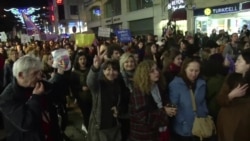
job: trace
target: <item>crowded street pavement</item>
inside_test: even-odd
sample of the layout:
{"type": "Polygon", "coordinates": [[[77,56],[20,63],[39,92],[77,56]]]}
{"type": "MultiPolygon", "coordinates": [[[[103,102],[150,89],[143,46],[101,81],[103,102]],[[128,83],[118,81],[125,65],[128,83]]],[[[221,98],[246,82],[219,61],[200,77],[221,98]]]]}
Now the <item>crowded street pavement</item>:
{"type": "Polygon", "coordinates": [[[69,121],[68,125],[66,129],[65,134],[66,135],[64,140],[67,141],[86,141],[86,134],[84,134],[84,133],[81,129],[82,123],[82,119],[81,115],[82,117],[80,110],[77,105],[73,102],[72,101],[69,105],[68,109],[69,121]]]}

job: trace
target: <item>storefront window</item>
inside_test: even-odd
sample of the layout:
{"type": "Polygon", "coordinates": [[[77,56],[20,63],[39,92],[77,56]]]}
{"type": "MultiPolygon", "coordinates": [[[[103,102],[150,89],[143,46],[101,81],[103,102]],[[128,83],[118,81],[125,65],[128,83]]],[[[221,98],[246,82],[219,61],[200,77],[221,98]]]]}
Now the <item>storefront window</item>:
{"type": "Polygon", "coordinates": [[[200,32],[207,33],[208,33],[209,36],[211,34],[213,29],[216,29],[217,33],[218,33],[219,30],[223,30],[229,33],[230,34],[235,33],[239,33],[241,29],[244,24],[250,25],[250,21],[249,16],[250,18],[250,12],[237,12],[239,13],[221,14],[216,14],[208,16],[197,16],[195,19],[195,28],[196,32],[198,29],[202,31],[200,32]]]}
{"type": "Polygon", "coordinates": [[[105,12],[106,18],[109,18],[114,16],[121,15],[121,0],[109,0],[105,5],[105,12]]]}
{"type": "Polygon", "coordinates": [[[153,5],[153,1],[151,0],[129,0],[129,7],[130,11],[134,11],[146,8],[152,7],[153,5]]]}
{"type": "Polygon", "coordinates": [[[187,32],[187,20],[179,20],[181,21],[176,21],[176,30],[182,31],[184,33],[186,30],[187,32]]]}

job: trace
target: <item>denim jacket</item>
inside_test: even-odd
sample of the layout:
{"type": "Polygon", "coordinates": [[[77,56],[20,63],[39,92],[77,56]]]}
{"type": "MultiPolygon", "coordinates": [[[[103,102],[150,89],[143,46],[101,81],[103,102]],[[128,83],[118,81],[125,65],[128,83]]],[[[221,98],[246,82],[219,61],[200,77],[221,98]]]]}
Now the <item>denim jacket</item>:
{"type": "Polygon", "coordinates": [[[194,113],[191,100],[190,91],[183,79],[180,77],[175,77],[173,81],[169,84],[169,94],[171,103],[177,105],[177,113],[173,121],[173,128],[175,133],[182,136],[192,136],[192,128],[195,116],[196,115],[199,117],[205,117],[208,113],[205,96],[206,94],[206,85],[205,81],[199,78],[196,82],[196,87],[194,91],[195,99],[197,109],[198,110],[194,113]]]}

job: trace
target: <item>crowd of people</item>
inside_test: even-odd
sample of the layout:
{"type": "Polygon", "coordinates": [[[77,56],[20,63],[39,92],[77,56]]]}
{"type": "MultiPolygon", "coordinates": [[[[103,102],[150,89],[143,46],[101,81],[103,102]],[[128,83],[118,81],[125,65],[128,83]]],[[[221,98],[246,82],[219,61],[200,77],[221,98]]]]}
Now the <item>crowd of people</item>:
{"type": "Polygon", "coordinates": [[[199,141],[199,137],[193,136],[192,131],[195,116],[204,117],[211,115],[218,131],[209,138],[204,138],[203,141],[246,141],[250,139],[250,91],[249,87],[250,79],[250,68],[249,29],[243,29],[241,34],[235,33],[226,36],[222,30],[217,36],[215,29],[210,37],[197,32],[194,36],[189,35],[175,34],[169,29],[161,40],[150,34],[144,37],[139,36],[133,37],[130,43],[120,43],[115,35],[109,39],[96,40],[94,44],[84,48],[76,46],[74,41],[64,39],[58,42],[52,41],[34,41],[28,44],[21,44],[17,42],[0,43],[0,68],[2,93],[0,97],[0,109],[3,121],[1,126],[7,131],[7,141],[58,141],[63,140],[63,133],[67,125],[67,97],[74,98],[82,113],[82,129],[87,135],[87,141],[199,141]],[[72,65],[69,71],[64,70],[65,62],[60,61],[57,68],[52,67],[53,59],[51,52],[63,48],[68,51],[72,65]],[[191,94],[195,97],[196,111],[193,111],[191,94]]]}

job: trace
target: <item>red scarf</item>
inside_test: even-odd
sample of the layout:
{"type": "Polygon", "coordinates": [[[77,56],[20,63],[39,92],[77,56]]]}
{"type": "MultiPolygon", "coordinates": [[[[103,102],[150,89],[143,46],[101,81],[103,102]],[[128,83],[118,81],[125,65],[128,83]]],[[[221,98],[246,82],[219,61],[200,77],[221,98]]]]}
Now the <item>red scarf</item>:
{"type": "Polygon", "coordinates": [[[181,68],[182,67],[175,65],[177,64],[171,63],[169,67],[169,71],[173,73],[178,74],[180,72],[181,68]]]}

